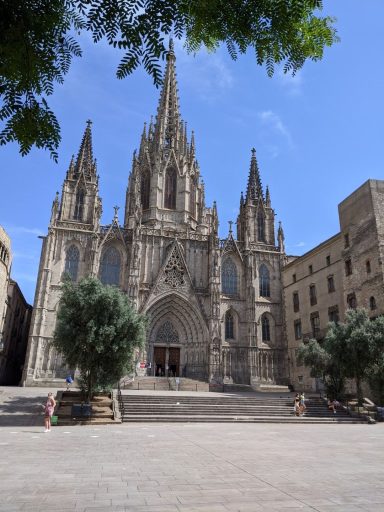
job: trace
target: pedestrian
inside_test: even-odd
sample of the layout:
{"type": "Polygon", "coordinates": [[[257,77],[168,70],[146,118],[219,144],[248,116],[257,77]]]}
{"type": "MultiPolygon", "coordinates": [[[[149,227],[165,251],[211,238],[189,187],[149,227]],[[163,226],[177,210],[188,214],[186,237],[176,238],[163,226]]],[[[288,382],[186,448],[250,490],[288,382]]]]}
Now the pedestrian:
{"type": "Polygon", "coordinates": [[[299,393],[296,393],[294,400],[294,414],[297,416],[301,415],[300,414],[300,397],[299,393]]]}
{"type": "Polygon", "coordinates": [[[51,418],[53,414],[56,404],[56,402],[54,398],[52,393],[50,392],[48,395],[46,403],[44,406],[44,420],[45,428],[44,432],[50,432],[51,430],[51,418]]]}
{"type": "Polygon", "coordinates": [[[69,374],[68,374],[65,381],[67,386],[67,391],[69,390],[72,383],[74,382],[72,376],[69,374]]]}
{"type": "Polygon", "coordinates": [[[300,414],[303,415],[305,410],[306,410],[305,400],[305,396],[303,391],[300,395],[300,414]]]}

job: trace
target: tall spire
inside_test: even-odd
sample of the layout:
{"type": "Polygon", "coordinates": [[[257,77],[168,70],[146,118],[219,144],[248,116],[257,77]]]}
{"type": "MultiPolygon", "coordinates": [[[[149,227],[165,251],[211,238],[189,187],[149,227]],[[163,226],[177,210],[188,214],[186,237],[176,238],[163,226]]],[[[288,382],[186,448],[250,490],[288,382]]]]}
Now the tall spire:
{"type": "Polygon", "coordinates": [[[260,176],[257,162],[256,157],[256,152],[255,148],[252,148],[252,154],[248,181],[246,198],[246,202],[254,200],[260,199],[264,201],[263,191],[260,176]]]}
{"type": "Polygon", "coordinates": [[[173,42],[171,38],[169,46],[169,50],[166,58],[167,62],[163,84],[158,107],[155,129],[155,139],[157,147],[175,147],[180,136],[179,130],[181,125],[181,121],[179,109],[178,94],[175,67],[175,56],[173,42]]]}
{"type": "Polygon", "coordinates": [[[92,138],[92,134],[91,129],[92,121],[88,119],[87,124],[82,140],[80,148],[74,168],[74,174],[78,175],[82,173],[87,177],[89,177],[95,174],[95,162],[93,157],[92,138]]]}

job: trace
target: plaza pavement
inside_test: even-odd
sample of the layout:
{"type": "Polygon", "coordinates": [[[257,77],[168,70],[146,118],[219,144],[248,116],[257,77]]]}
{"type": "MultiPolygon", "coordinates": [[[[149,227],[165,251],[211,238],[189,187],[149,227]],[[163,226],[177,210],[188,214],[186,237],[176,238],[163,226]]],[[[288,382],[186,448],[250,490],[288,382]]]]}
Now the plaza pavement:
{"type": "Polygon", "coordinates": [[[4,388],[0,389],[0,511],[76,511],[227,512],[296,511],[341,512],[384,511],[384,424],[370,425],[206,424],[128,424],[100,427],[54,427],[51,433],[43,433],[42,416],[31,404],[46,396],[45,390],[34,388],[4,388]],[[22,424],[22,413],[17,413],[17,407],[23,409],[27,424],[22,424]]]}

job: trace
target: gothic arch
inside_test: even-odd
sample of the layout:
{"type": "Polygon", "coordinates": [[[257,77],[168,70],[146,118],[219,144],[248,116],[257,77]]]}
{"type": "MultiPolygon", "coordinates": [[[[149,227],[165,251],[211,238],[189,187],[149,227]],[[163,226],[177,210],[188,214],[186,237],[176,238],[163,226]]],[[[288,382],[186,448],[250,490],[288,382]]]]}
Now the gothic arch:
{"type": "Polygon", "coordinates": [[[164,340],[156,338],[166,322],[170,322],[179,339],[178,343],[169,341],[169,344],[175,345],[180,347],[180,364],[182,369],[187,364],[191,370],[194,366],[198,371],[203,373],[208,371],[208,366],[209,333],[204,321],[199,311],[189,302],[176,293],[173,293],[163,296],[149,307],[145,312],[149,320],[147,331],[147,341],[146,348],[148,361],[152,359],[155,345],[164,345],[164,340]]]}
{"type": "Polygon", "coordinates": [[[82,185],[77,188],[76,194],[74,210],[74,214],[73,216],[74,220],[83,221],[84,213],[84,209],[86,192],[82,185]]]}
{"type": "Polygon", "coordinates": [[[272,314],[268,312],[265,312],[260,315],[258,323],[258,338],[263,345],[267,345],[272,348],[272,347],[276,346],[276,323],[274,318],[272,314]],[[268,334],[268,336],[265,335],[268,334]]]}
{"type": "Polygon", "coordinates": [[[265,216],[264,212],[260,207],[257,213],[257,240],[260,242],[265,242],[266,239],[265,234],[265,216]]]}
{"type": "Polygon", "coordinates": [[[235,261],[235,259],[231,255],[227,255],[224,260],[222,264],[221,272],[222,288],[222,293],[228,295],[238,295],[240,287],[239,270],[238,266],[235,261]]]}
{"type": "Polygon", "coordinates": [[[222,318],[223,326],[223,333],[225,341],[235,341],[239,339],[239,316],[236,310],[231,306],[226,310],[226,311],[222,318]],[[232,333],[231,331],[232,328],[232,333]]]}
{"type": "Polygon", "coordinates": [[[165,180],[164,189],[164,208],[169,209],[176,210],[177,184],[177,172],[174,167],[170,167],[166,170],[164,180],[165,180]]]}
{"type": "Polygon", "coordinates": [[[115,244],[111,244],[103,247],[100,257],[99,268],[99,273],[98,273],[100,281],[104,284],[111,285],[120,286],[124,259],[121,251],[115,244]]]}
{"type": "Polygon", "coordinates": [[[258,270],[259,284],[259,296],[269,298],[271,295],[271,283],[270,270],[268,265],[264,262],[262,262],[259,266],[258,270]]]}
{"type": "Polygon", "coordinates": [[[141,205],[143,210],[147,210],[149,208],[150,192],[150,173],[148,169],[144,169],[141,174],[140,187],[141,205]]]}
{"type": "Polygon", "coordinates": [[[76,244],[72,243],[68,247],[65,252],[65,264],[64,273],[70,276],[72,281],[77,281],[79,273],[80,255],[80,251],[76,244]]]}

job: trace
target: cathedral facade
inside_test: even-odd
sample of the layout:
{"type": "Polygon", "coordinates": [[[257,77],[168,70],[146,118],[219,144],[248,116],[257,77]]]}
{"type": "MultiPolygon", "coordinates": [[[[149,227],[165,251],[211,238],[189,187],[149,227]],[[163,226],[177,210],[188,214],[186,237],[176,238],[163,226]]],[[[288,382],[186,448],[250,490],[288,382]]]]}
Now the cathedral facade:
{"type": "Polygon", "coordinates": [[[286,384],[286,349],[283,318],[281,272],[286,261],[283,232],[280,225],[275,236],[274,214],[268,189],[262,187],[255,151],[251,153],[249,177],[245,196],[240,198],[240,207],[235,234],[231,224],[226,239],[219,239],[217,206],[206,206],[204,189],[195,155],[194,134],[189,139],[179,109],[173,47],[168,51],[166,71],[155,121],[144,127],[138,151],[134,153],[127,189],[123,224],[119,222],[117,209],[110,225],[101,225],[102,202],[98,192],[98,178],[92,145],[91,122],[87,124],[77,158],[72,159],[64,180],[61,194],[57,194],[53,203],[48,233],[43,242],[28,349],[23,379],[24,385],[52,384],[65,377],[67,370],[65,362],[51,345],[63,276],[67,272],[75,282],[86,275],[98,276],[103,283],[118,286],[126,293],[139,311],[149,317],[145,352],[139,356],[153,375],[185,376],[215,383],[261,384],[266,383],[286,384]]]}

